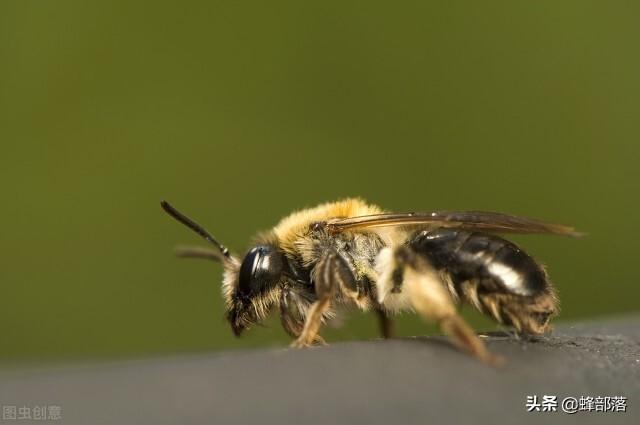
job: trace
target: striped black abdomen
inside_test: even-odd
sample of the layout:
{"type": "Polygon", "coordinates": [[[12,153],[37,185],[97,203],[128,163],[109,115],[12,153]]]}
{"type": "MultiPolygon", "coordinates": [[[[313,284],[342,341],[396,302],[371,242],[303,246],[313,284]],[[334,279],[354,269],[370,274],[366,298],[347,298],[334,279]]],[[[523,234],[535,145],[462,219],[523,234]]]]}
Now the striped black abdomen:
{"type": "Polygon", "coordinates": [[[449,273],[456,288],[465,281],[478,280],[483,291],[500,292],[526,296],[532,296],[546,292],[549,287],[545,271],[537,262],[513,243],[494,235],[443,228],[430,231],[424,231],[417,234],[409,243],[413,250],[425,256],[437,270],[445,270],[449,273]]]}

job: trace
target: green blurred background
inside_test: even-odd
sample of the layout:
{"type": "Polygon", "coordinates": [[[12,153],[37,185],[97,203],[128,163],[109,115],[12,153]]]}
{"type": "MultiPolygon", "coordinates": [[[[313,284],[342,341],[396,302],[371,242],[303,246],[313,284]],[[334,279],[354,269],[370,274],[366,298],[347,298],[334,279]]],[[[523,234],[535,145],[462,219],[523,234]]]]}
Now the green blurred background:
{"type": "MultiPolygon", "coordinates": [[[[164,197],[198,220],[235,251],[244,250],[254,232],[271,227],[282,216],[295,209],[346,196],[361,196],[390,210],[475,209],[497,210],[571,224],[590,235],[581,241],[540,235],[514,238],[546,264],[562,296],[562,321],[637,311],[640,292],[637,275],[639,118],[640,104],[640,5],[637,1],[345,2],[237,2],[47,1],[7,0],[0,2],[0,178],[2,189],[0,256],[0,361],[5,365],[21,362],[127,357],[283,344],[288,340],[275,321],[236,340],[224,322],[219,287],[221,267],[212,263],[174,259],[173,245],[201,241],[165,215],[157,204],[164,197]]],[[[375,318],[354,311],[337,330],[324,331],[329,341],[376,337],[375,318]]],[[[400,317],[401,335],[435,331],[411,315],[400,317]]],[[[473,312],[464,313],[478,328],[489,329],[494,325],[473,312]]]]}

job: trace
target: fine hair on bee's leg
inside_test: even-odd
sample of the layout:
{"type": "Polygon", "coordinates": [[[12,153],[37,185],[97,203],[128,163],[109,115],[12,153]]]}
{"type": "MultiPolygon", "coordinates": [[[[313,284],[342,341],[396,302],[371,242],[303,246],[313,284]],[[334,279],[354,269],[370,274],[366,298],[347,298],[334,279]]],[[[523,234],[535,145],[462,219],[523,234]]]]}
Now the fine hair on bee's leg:
{"type": "Polygon", "coordinates": [[[304,323],[300,310],[291,298],[291,294],[288,289],[284,288],[280,290],[279,299],[279,309],[281,325],[287,334],[296,340],[300,336],[304,323]]]}
{"type": "MultiPolygon", "coordinates": [[[[439,274],[426,259],[416,253],[407,244],[397,248],[393,255],[394,259],[392,267],[395,269],[388,272],[396,276],[402,276],[402,291],[407,297],[414,310],[427,320],[434,320],[440,328],[451,340],[457,346],[484,362],[493,365],[499,364],[503,361],[502,357],[491,353],[468,324],[459,316],[452,298],[439,274]]],[[[398,285],[395,281],[393,289],[398,285]]]]}
{"type": "Polygon", "coordinates": [[[494,286],[486,280],[471,280],[460,285],[462,297],[480,311],[490,316],[502,325],[513,327],[516,338],[545,334],[553,329],[549,322],[552,317],[558,314],[559,309],[557,297],[553,288],[549,287],[541,293],[530,295],[522,295],[492,290],[494,286]]]}
{"type": "Polygon", "coordinates": [[[328,249],[322,256],[315,266],[312,273],[312,280],[314,283],[317,299],[311,306],[306,316],[304,325],[299,337],[291,344],[292,347],[299,348],[310,346],[318,336],[317,334],[321,324],[324,315],[329,311],[332,300],[337,290],[339,290],[349,296],[353,292],[357,292],[357,288],[354,276],[345,259],[337,252],[333,249],[328,249]]]}

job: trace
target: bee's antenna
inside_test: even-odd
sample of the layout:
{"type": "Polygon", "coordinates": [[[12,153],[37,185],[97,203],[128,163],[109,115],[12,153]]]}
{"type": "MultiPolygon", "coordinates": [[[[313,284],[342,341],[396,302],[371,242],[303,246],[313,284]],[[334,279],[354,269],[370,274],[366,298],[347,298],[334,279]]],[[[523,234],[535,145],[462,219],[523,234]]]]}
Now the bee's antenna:
{"type": "Polygon", "coordinates": [[[160,204],[164,211],[181,223],[188,227],[209,242],[216,246],[224,257],[230,258],[230,254],[228,249],[220,243],[208,232],[204,228],[188,217],[180,212],[167,202],[163,200],[160,204]]]}
{"type": "Polygon", "coordinates": [[[211,260],[217,262],[223,261],[224,257],[218,251],[209,248],[193,246],[179,246],[175,248],[175,253],[178,257],[187,258],[194,258],[211,260]]]}

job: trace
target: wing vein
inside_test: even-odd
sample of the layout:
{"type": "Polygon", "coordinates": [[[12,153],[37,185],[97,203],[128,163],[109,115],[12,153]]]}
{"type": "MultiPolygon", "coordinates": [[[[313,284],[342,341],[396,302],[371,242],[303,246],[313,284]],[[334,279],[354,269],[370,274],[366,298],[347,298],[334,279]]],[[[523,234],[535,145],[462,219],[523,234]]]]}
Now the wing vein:
{"type": "Polygon", "coordinates": [[[578,237],[583,236],[572,227],[560,224],[551,223],[529,218],[494,212],[470,211],[441,211],[435,212],[389,213],[354,217],[331,220],[327,224],[330,231],[336,233],[347,230],[394,226],[449,227],[499,233],[523,233],[530,234],[535,233],[560,235],[578,237]]]}

